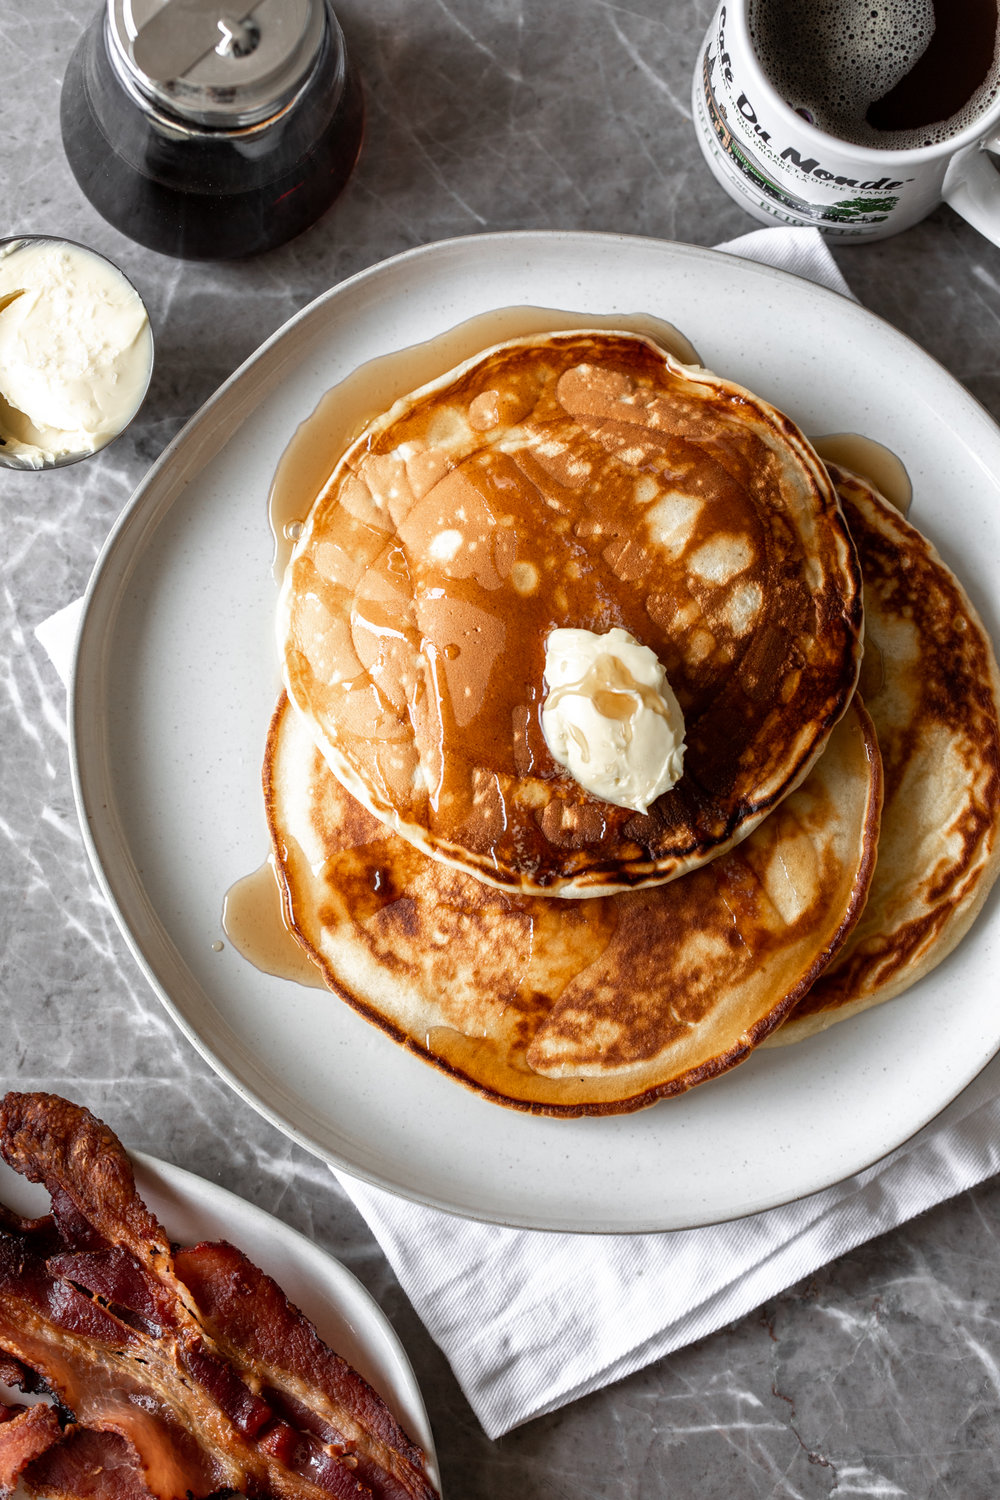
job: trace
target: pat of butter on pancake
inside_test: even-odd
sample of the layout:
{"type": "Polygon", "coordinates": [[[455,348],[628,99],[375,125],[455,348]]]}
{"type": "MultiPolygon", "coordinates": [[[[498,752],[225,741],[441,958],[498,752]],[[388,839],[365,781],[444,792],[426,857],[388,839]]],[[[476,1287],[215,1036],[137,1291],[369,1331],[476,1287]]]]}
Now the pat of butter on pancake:
{"type": "Polygon", "coordinates": [[[553,755],[585,790],[613,804],[645,813],[652,802],[678,782],[684,770],[684,718],[660,661],[652,651],[619,627],[601,635],[585,629],[563,628],[552,631],[546,642],[545,678],[550,690],[541,710],[542,731],[553,755]]]}

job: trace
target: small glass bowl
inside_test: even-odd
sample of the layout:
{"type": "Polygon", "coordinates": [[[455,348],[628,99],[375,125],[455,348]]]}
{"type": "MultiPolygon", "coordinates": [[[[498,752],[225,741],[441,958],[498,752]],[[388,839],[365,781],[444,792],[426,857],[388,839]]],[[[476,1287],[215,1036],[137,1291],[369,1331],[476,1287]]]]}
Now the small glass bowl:
{"type": "MultiPolygon", "coordinates": [[[[154,356],[153,337],[145,304],[131,280],[107,257],[87,246],[61,236],[41,234],[20,234],[0,238],[0,264],[28,247],[46,244],[65,247],[70,252],[95,259],[108,268],[138,299],[146,316],[146,339],[148,343],[148,359],[145,378],[136,383],[134,397],[118,426],[101,439],[95,448],[55,454],[42,454],[34,461],[28,453],[5,451],[3,420],[3,377],[0,369],[0,467],[31,472],[64,467],[94,456],[103,451],[127,429],[143,405],[152,375],[154,356]]],[[[5,293],[0,292],[0,321],[3,315],[5,293]]]]}

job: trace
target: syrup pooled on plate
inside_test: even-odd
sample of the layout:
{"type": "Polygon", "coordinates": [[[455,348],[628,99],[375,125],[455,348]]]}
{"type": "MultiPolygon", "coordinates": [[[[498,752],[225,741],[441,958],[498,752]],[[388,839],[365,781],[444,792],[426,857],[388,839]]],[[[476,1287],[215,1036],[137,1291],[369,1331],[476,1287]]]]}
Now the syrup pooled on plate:
{"type": "Polygon", "coordinates": [[[371,419],[401,397],[426,384],[495,343],[531,334],[587,327],[616,329],[647,334],[684,364],[699,365],[698,353],[684,334],[672,324],[646,314],[592,314],[524,306],[496,309],[473,317],[427,341],[367,361],[322,397],[314,412],[302,422],[279,461],[269,495],[269,518],[274,541],[274,573],[279,584],[307,512],[325,485],[338,458],[371,419]]]}
{"type": "Polygon", "coordinates": [[[237,881],[226,894],[223,905],[222,926],[233,947],[259,971],[312,987],[324,988],[322,976],[299,944],[284,918],[281,896],[272,857],[250,874],[237,881]]]}
{"type": "Polygon", "coordinates": [[[912,483],[901,459],[889,448],[872,438],[856,433],[835,433],[811,438],[812,445],[825,463],[832,463],[851,471],[872,483],[879,493],[903,515],[907,515],[912,501],[912,483]]]}

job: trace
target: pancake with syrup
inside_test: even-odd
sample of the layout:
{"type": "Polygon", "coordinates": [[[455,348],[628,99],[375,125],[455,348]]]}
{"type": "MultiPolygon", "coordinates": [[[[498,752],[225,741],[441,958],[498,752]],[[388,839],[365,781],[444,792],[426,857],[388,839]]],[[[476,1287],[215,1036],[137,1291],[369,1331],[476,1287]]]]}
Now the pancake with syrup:
{"type": "Polygon", "coordinates": [[[865,911],[837,960],[823,973],[773,1040],[796,1041],[906,990],[947,956],[972,924],[1000,870],[1000,674],[990,640],[965,591],[931,544],[863,479],[830,466],[858,552],[864,581],[866,644],[860,686],[874,722],[884,764],[885,798],[876,870],[865,911]]]}
{"type": "Polygon", "coordinates": [[[535,336],[498,345],[402,400],[368,426],[342,456],[310,513],[285,574],[277,621],[287,689],[338,779],[369,812],[426,853],[511,892],[587,897],[669,880],[710,860],[750,832],[804,777],[851,697],[858,670],[862,626],[860,582],[854,553],[827,472],[793,424],[766,402],[702,369],[681,365],[643,336],[602,330],[535,336]],[[684,776],[642,815],[589,794],[553,759],[541,730],[546,639],[559,626],[604,634],[618,626],[656,653],[685,715],[687,742],[684,776]]]}
{"type": "Polygon", "coordinates": [[[780,1022],[846,937],[863,905],[873,865],[881,797],[881,769],[872,724],[856,696],[809,775],[749,837],[710,863],[670,883],[576,902],[499,890],[417,850],[362,807],[332,774],[303,716],[283,696],[271,725],[264,772],[265,800],[286,921],[335,993],[404,1046],[493,1101],[536,1113],[571,1116],[629,1112],[714,1077],[740,1062],[780,1022]]]}

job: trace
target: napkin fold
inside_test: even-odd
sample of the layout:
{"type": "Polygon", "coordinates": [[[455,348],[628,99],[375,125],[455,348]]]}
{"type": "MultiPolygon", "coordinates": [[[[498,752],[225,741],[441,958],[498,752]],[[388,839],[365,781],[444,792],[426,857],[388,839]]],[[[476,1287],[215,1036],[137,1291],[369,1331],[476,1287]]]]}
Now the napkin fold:
{"type": "MultiPolygon", "coordinates": [[[[367,1221],[416,1311],[441,1349],[488,1436],[492,1438],[624,1376],[734,1320],[831,1260],[1000,1170],[1000,1064],[997,1058],[932,1124],[875,1166],[825,1191],[755,1216],[705,1228],[654,1234],[611,1236],[558,1234],[477,1223],[407,1202],[338,1170],[334,1175],[367,1221]]],[[[852,295],[819,231],[806,228],[762,228],[716,248],[807,277],[845,295],[852,295]]],[[[76,600],[35,630],[64,680],[68,680],[82,603],[76,600]]]]}
{"type": "Polygon", "coordinates": [[[745,1315],[768,1299],[843,1254],[1000,1170],[1000,1061],[994,1061],[936,1121],[883,1161],[833,1188],[755,1216],[698,1229],[643,1235],[610,1236],[558,1234],[474,1223],[401,1200],[339,1172],[334,1173],[368,1223],[419,1316],[444,1353],[486,1433],[492,1438],[641,1368],[745,1315]]]}

